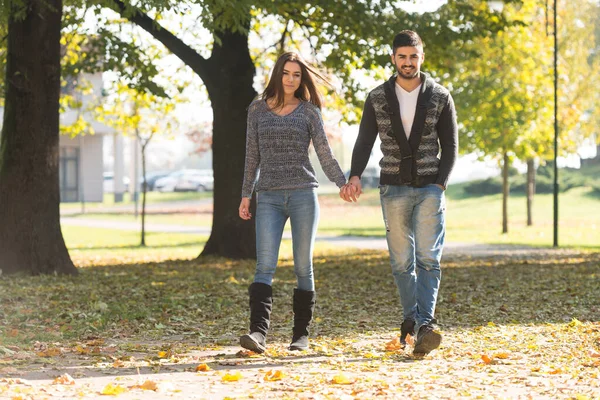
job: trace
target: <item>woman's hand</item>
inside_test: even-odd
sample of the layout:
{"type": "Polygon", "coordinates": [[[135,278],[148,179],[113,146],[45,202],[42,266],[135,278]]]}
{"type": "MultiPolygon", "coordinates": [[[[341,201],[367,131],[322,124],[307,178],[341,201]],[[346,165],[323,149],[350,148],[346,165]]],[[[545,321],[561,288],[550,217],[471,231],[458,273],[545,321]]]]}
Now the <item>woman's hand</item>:
{"type": "Polygon", "coordinates": [[[249,210],[250,206],[250,198],[244,197],[243,197],[240,204],[239,209],[239,215],[241,219],[247,220],[251,219],[252,216],[249,210]]]}

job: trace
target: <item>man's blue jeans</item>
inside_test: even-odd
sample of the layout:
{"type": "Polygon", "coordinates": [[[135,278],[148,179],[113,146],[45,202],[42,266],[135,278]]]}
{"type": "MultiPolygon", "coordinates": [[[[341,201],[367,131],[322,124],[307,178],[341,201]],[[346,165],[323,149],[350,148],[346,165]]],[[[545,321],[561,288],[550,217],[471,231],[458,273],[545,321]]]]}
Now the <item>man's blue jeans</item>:
{"type": "Polygon", "coordinates": [[[291,225],[294,263],[294,270],[297,277],[297,289],[308,291],[314,291],[313,260],[313,250],[319,215],[319,205],[316,191],[311,188],[305,189],[262,191],[257,194],[256,230],[257,265],[254,281],[271,285],[277,264],[281,240],[285,224],[289,217],[291,225]]]}
{"type": "Polygon", "coordinates": [[[416,333],[420,326],[431,323],[434,317],[436,303],[441,277],[440,265],[445,235],[445,201],[444,190],[437,185],[431,184],[421,188],[407,186],[385,185],[380,186],[380,195],[393,276],[399,292],[404,318],[416,321],[416,333]]]}

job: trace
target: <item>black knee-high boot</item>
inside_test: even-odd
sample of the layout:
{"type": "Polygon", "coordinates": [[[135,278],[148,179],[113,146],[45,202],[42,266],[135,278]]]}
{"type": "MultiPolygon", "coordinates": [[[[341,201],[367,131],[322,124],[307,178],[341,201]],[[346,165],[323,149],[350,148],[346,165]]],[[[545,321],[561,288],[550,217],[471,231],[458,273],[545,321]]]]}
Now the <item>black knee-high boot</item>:
{"type": "Polygon", "coordinates": [[[243,348],[259,353],[263,353],[266,349],[266,337],[270,323],[270,316],[272,308],[272,287],[269,285],[255,282],[250,285],[249,290],[250,318],[250,333],[240,337],[240,343],[243,348]]]}
{"type": "Polygon", "coordinates": [[[313,316],[316,299],[316,295],[315,291],[306,291],[298,289],[294,289],[293,302],[294,322],[292,342],[289,348],[291,350],[306,350],[309,348],[308,337],[309,333],[308,328],[313,316]]]}

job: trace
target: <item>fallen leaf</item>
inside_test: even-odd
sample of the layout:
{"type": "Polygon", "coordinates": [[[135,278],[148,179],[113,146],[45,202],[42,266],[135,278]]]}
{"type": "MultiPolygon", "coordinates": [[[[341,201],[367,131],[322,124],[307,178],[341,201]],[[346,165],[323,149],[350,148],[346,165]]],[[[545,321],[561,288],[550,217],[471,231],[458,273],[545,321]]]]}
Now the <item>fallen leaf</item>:
{"type": "Polygon", "coordinates": [[[510,355],[506,352],[500,352],[495,354],[494,354],[493,358],[500,359],[508,359],[510,355]]]}
{"type": "Polygon", "coordinates": [[[235,374],[226,373],[222,378],[222,381],[227,382],[231,382],[238,381],[242,378],[242,374],[240,372],[236,372],[235,374]]]}
{"type": "Polygon", "coordinates": [[[283,379],[284,375],[281,370],[274,371],[270,370],[265,374],[264,379],[267,381],[277,381],[283,379]]]}
{"type": "Polygon", "coordinates": [[[250,350],[241,350],[236,353],[236,356],[241,357],[249,357],[258,356],[258,354],[250,350]]]}
{"type": "Polygon", "coordinates": [[[161,358],[167,358],[168,356],[168,352],[164,351],[159,351],[158,353],[158,357],[161,358]]]}
{"type": "Polygon", "coordinates": [[[60,349],[55,347],[56,348],[49,348],[43,351],[40,351],[36,353],[38,356],[43,357],[51,357],[60,355],[62,353],[60,349]]]}
{"type": "Polygon", "coordinates": [[[597,351],[592,349],[592,350],[589,351],[589,356],[595,358],[600,358],[600,352],[597,351]]]}
{"type": "Polygon", "coordinates": [[[123,367],[126,364],[121,360],[118,359],[114,361],[112,366],[115,368],[123,367]]]}
{"type": "Polygon", "coordinates": [[[563,371],[559,368],[556,369],[551,371],[550,370],[549,374],[554,375],[563,373],[563,371]]]}
{"type": "Polygon", "coordinates": [[[199,364],[195,369],[196,372],[204,372],[209,371],[212,369],[206,364],[199,364]]]}
{"type": "Polygon", "coordinates": [[[51,383],[53,384],[70,385],[74,385],[75,383],[74,379],[68,374],[66,373],[62,375],[54,379],[55,380],[51,383]]]}
{"type": "Polygon", "coordinates": [[[331,383],[336,384],[353,384],[354,382],[354,380],[350,380],[345,374],[341,373],[339,373],[333,377],[331,383]]]}
{"type": "Polygon", "coordinates": [[[404,347],[400,341],[399,337],[397,337],[390,341],[391,342],[386,343],[385,350],[388,351],[395,351],[402,350],[404,347]]]}
{"type": "Polygon", "coordinates": [[[111,395],[115,396],[125,392],[128,390],[126,388],[118,384],[114,385],[110,383],[103,388],[103,389],[100,393],[100,394],[105,395],[111,395]]]}
{"type": "Polygon", "coordinates": [[[485,354],[481,356],[481,358],[485,364],[491,364],[493,362],[493,358],[489,357],[489,356],[485,354]]]}
{"type": "Polygon", "coordinates": [[[130,388],[135,389],[140,389],[147,390],[156,391],[158,390],[158,386],[155,382],[150,380],[146,380],[142,385],[135,385],[130,388]]]}

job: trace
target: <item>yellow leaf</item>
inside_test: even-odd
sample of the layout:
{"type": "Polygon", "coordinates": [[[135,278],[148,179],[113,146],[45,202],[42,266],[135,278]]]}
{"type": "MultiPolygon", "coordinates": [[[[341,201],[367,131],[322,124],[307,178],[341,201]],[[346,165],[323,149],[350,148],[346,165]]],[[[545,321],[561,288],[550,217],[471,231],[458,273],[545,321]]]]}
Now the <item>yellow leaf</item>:
{"type": "Polygon", "coordinates": [[[52,383],[53,384],[70,385],[74,385],[75,383],[74,379],[68,374],[66,373],[56,378],[52,383]]]}
{"type": "Polygon", "coordinates": [[[236,374],[231,374],[227,373],[223,376],[222,381],[227,382],[231,382],[238,381],[242,378],[242,374],[239,372],[234,373],[236,374]]]}
{"type": "Polygon", "coordinates": [[[158,353],[158,357],[161,358],[166,358],[168,354],[166,351],[159,351],[158,353]]]}
{"type": "Polygon", "coordinates": [[[557,369],[556,369],[552,371],[551,371],[548,373],[552,375],[559,374],[563,373],[563,371],[559,368],[557,369]]]}
{"type": "Polygon", "coordinates": [[[230,283],[232,283],[239,284],[238,280],[233,276],[230,276],[228,280],[226,280],[230,283]]]}
{"type": "Polygon", "coordinates": [[[101,392],[102,395],[111,395],[115,396],[118,395],[127,391],[127,389],[120,385],[114,385],[109,383],[105,386],[101,392]]]}
{"type": "Polygon", "coordinates": [[[490,321],[491,322],[488,322],[487,326],[490,327],[496,327],[496,324],[490,321]]]}
{"type": "Polygon", "coordinates": [[[265,374],[264,379],[267,381],[276,381],[281,380],[284,376],[284,375],[281,370],[274,371],[270,370],[265,374]]]}
{"type": "Polygon", "coordinates": [[[195,370],[197,372],[204,372],[209,371],[212,369],[206,364],[201,364],[197,366],[195,370]]]}
{"type": "Polygon", "coordinates": [[[146,380],[142,385],[135,385],[130,388],[136,389],[140,389],[147,390],[156,391],[158,390],[158,386],[155,382],[150,380],[146,380]]]}
{"type": "Polygon", "coordinates": [[[118,359],[114,361],[113,366],[115,368],[123,367],[126,364],[121,360],[118,359]]]}
{"type": "Polygon", "coordinates": [[[352,384],[355,382],[354,381],[349,379],[346,375],[340,372],[339,374],[335,375],[332,379],[331,383],[336,384],[352,384]]]}
{"type": "Polygon", "coordinates": [[[573,318],[571,322],[567,325],[570,327],[577,327],[582,325],[582,324],[578,319],[574,318],[573,318]]]}
{"type": "Polygon", "coordinates": [[[50,348],[46,350],[38,352],[36,354],[41,357],[48,357],[57,356],[61,354],[61,350],[58,348],[50,348]]]}
{"type": "Polygon", "coordinates": [[[493,358],[489,357],[489,356],[485,354],[481,356],[481,358],[484,362],[486,364],[491,364],[493,362],[493,358]]]}
{"type": "Polygon", "coordinates": [[[509,358],[509,354],[506,352],[499,352],[494,355],[494,358],[501,359],[507,359],[509,358]]]}
{"type": "Polygon", "coordinates": [[[75,351],[80,354],[88,354],[90,353],[90,349],[86,347],[87,348],[82,347],[81,345],[77,345],[75,348],[75,351]]]}

